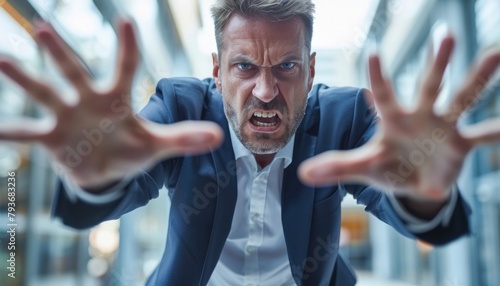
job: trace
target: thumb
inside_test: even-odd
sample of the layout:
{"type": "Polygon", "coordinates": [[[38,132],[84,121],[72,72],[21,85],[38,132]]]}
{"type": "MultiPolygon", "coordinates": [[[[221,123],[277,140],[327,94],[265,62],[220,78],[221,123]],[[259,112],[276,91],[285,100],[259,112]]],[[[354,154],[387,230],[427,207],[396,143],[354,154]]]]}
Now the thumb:
{"type": "Polygon", "coordinates": [[[303,183],[310,185],[331,185],[336,184],[340,181],[354,181],[363,182],[368,180],[367,177],[370,168],[369,159],[361,150],[352,150],[348,151],[328,151],[307,160],[300,165],[298,172],[299,177],[303,183]]]}
{"type": "Polygon", "coordinates": [[[221,144],[224,137],[223,132],[220,126],[212,122],[204,121],[184,121],[167,125],[147,122],[148,127],[147,128],[153,136],[157,144],[154,145],[161,157],[173,157],[185,155],[192,155],[205,153],[217,148],[221,144]]]}

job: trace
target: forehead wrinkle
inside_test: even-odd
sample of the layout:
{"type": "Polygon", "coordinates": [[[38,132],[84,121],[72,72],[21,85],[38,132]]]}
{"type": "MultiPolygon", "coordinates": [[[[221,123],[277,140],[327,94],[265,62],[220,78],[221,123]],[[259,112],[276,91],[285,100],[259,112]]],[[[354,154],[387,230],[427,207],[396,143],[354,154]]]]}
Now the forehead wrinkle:
{"type": "Polygon", "coordinates": [[[308,57],[304,55],[305,44],[303,39],[304,29],[301,19],[293,18],[285,21],[275,22],[271,22],[262,18],[249,18],[236,14],[231,17],[223,31],[223,52],[230,54],[228,59],[231,59],[240,54],[247,55],[250,60],[257,64],[273,64],[273,60],[277,62],[282,62],[288,57],[303,60],[308,57]]]}
{"type": "MultiPolygon", "coordinates": [[[[254,42],[254,44],[234,44],[231,48],[226,51],[230,56],[229,61],[233,63],[238,62],[252,63],[264,67],[269,64],[269,67],[286,62],[304,62],[304,52],[298,48],[294,50],[289,48],[291,45],[275,44],[267,45],[267,47],[261,48],[264,45],[256,43],[255,39],[250,39],[250,42],[254,42]]],[[[239,39],[244,41],[244,39],[239,39]]]]}

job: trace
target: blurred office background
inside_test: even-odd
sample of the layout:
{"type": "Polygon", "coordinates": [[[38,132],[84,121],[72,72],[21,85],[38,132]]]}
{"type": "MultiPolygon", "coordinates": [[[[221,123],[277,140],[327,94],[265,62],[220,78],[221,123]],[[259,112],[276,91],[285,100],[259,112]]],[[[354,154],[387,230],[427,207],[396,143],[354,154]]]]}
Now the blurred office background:
{"type": "MultiPolygon", "coordinates": [[[[162,255],[167,227],[169,201],[166,192],[147,206],[125,216],[119,221],[106,222],[90,230],[74,231],[51,218],[51,202],[56,178],[45,153],[37,146],[0,143],[0,285],[142,285],[162,255]],[[17,192],[16,279],[7,278],[7,172],[16,171],[17,192]]],[[[79,58],[96,81],[104,85],[112,79],[117,41],[114,22],[119,15],[127,15],[134,19],[139,34],[142,61],[132,91],[134,108],[140,109],[154,91],[155,84],[161,77],[182,76],[207,77],[211,75],[211,52],[216,51],[209,9],[212,0],[0,0],[0,54],[14,58],[27,71],[54,83],[65,94],[71,94],[71,89],[58,72],[45,52],[39,48],[33,38],[33,25],[40,19],[50,22],[79,58]]],[[[367,56],[376,51],[381,54],[386,73],[392,80],[401,102],[408,106],[415,103],[415,88],[426,65],[426,57],[449,31],[457,37],[457,47],[446,74],[439,102],[439,108],[445,107],[454,91],[461,83],[477,54],[500,45],[500,0],[317,0],[316,24],[313,48],[317,53],[317,81],[333,85],[368,86],[367,71],[367,56]]],[[[357,269],[361,285],[491,286],[499,284],[500,275],[500,145],[478,148],[467,160],[458,184],[473,210],[471,221],[474,234],[443,247],[433,247],[422,242],[406,239],[367,214],[349,196],[343,201],[342,234],[342,251],[357,269]]],[[[4,77],[0,77],[0,121],[5,122],[24,116],[36,118],[50,118],[50,114],[31,101],[23,92],[4,77]]],[[[461,124],[469,124],[500,115],[500,82],[497,74],[482,96],[461,120],[461,124]]]]}

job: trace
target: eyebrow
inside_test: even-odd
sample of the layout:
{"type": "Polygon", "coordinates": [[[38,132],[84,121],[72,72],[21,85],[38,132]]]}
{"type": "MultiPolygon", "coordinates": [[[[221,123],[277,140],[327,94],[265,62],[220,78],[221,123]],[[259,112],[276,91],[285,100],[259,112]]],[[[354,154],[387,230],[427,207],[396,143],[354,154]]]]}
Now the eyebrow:
{"type": "Polygon", "coordinates": [[[288,55],[290,56],[286,56],[280,61],[281,63],[286,62],[301,62],[303,60],[302,57],[301,57],[294,55],[288,55]]]}
{"type": "MultiPolygon", "coordinates": [[[[230,59],[230,62],[234,62],[239,63],[243,62],[244,63],[253,63],[255,62],[253,58],[248,55],[244,54],[238,54],[236,55],[230,59]]],[[[302,62],[302,58],[296,55],[285,55],[282,59],[278,61],[278,64],[289,62],[302,62]]]]}
{"type": "Polygon", "coordinates": [[[230,59],[231,62],[240,62],[251,63],[255,61],[249,56],[244,54],[243,54],[238,54],[230,59]]]}

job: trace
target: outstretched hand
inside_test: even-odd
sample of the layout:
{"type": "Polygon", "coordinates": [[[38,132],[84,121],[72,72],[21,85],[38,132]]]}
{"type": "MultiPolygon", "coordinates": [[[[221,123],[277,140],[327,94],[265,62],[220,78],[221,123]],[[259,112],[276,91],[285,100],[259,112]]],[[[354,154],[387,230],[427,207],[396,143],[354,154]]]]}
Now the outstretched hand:
{"type": "Polygon", "coordinates": [[[36,36],[40,45],[48,50],[61,72],[78,93],[79,97],[77,103],[67,103],[55,87],[28,75],[9,59],[0,59],[0,70],[21,87],[33,98],[53,112],[55,116],[55,124],[49,128],[38,128],[36,124],[28,126],[19,121],[4,123],[0,126],[0,140],[31,142],[39,142],[48,150],[58,165],[62,166],[70,177],[81,187],[96,188],[113,182],[149,166],[161,159],[182,155],[206,152],[218,146],[223,137],[221,129],[215,123],[203,122],[184,122],[167,125],[158,124],[139,119],[133,114],[130,97],[131,86],[139,60],[139,53],[132,23],[122,20],[119,24],[119,50],[117,64],[117,71],[114,83],[107,91],[98,90],[94,87],[91,79],[76,57],[48,24],[41,24],[38,28],[36,36]]]}
{"type": "Polygon", "coordinates": [[[448,110],[443,114],[437,114],[433,108],[439,92],[443,76],[454,47],[454,39],[449,35],[444,40],[435,58],[424,77],[419,92],[418,102],[413,110],[407,110],[398,104],[389,80],[382,75],[379,58],[373,55],[369,60],[369,71],[373,94],[367,94],[368,100],[372,99],[380,117],[376,134],[364,146],[348,151],[328,151],[304,162],[299,170],[299,175],[306,184],[326,185],[344,181],[358,182],[375,185],[384,190],[390,191],[409,197],[437,201],[445,201],[449,197],[450,191],[458,176],[466,156],[471,149],[480,144],[500,142],[500,119],[492,119],[458,130],[457,122],[462,113],[473,106],[500,62],[500,53],[496,52],[487,56],[471,70],[463,85],[454,96],[448,110]]]}

